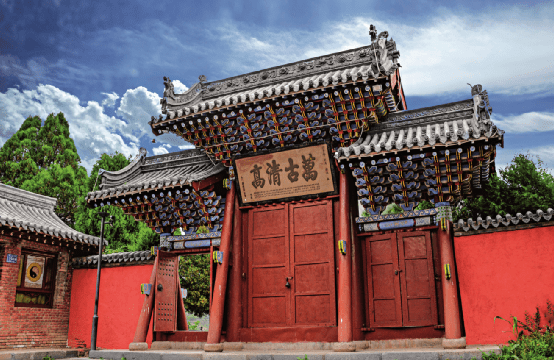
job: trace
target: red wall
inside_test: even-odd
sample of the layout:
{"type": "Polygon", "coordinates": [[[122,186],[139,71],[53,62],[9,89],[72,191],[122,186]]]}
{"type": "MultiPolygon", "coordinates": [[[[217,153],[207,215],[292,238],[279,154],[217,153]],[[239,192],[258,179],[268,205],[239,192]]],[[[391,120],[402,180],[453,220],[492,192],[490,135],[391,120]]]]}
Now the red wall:
{"type": "MultiPolygon", "coordinates": [[[[148,282],[154,265],[138,265],[136,266],[122,266],[102,268],[100,291],[99,295],[97,348],[110,349],[127,349],[132,341],[135,333],[144,298],[140,291],[140,284],[148,282]]],[[[69,323],[68,345],[75,347],[84,343],[90,349],[92,323],[96,286],[97,269],[74,269],[73,274],[69,323]]],[[[151,322],[147,339],[149,346],[152,341],[152,324],[151,322]]]]}
{"type": "Polygon", "coordinates": [[[501,320],[493,320],[497,315],[507,319],[512,315],[524,321],[524,312],[528,311],[532,315],[538,305],[543,317],[546,309],[546,300],[554,301],[554,226],[511,231],[500,231],[493,233],[454,237],[456,263],[458,272],[464,322],[467,344],[496,344],[505,343],[514,338],[509,324],[501,320]]]}

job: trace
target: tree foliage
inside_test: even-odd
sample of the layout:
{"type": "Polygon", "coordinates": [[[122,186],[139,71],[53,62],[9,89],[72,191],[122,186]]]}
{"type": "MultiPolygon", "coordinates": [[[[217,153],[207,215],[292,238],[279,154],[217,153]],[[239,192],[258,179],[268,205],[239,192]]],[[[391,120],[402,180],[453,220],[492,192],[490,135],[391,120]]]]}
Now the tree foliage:
{"type": "Polygon", "coordinates": [[[80,201],[86,194],[86,187],[85,182],[88,177],[85,169],[80,166],[75,170],[70,166],[63,167],[59,164],[55,163],[48,168],[43,169],[31,179],[25,181],[20,187],[21,189],[48,196],[57,198],[57,203],[55,211],[59,218],[68,224],[73,225],[75,221],[75,215],[80,205],[80,201]]]}
{"type": "Polygon", "coordinates": [[[79,165],[81,161],[73,141],[69,136],[69,125],[62,112],[56,115],[50,114],[42,125],[42,119],[36,116],[27,118],[19,129],[0,149],[0,181],[6,184],[36,193],[57,198],[58,202],[55,210],[58,216],[70,226],[74,226],[74,216],[78,206],[78,199],[86,195],[86,188],[85,183],[88,177],[85,169],[79,165]]]}
{"type": "Polygon", "coordinates": [[[455,220],[489,216],[493,217],[499,214],[503,216],[509,214],[513,216],[519,213],[523,214],[528,211],[534,212],[539,209],[545,211],[550,207],[554,207],[554,177],[544,168],[544,164],[539,158],[535,159],[530,155],[517,154],[507,168],[499,170],[499,175],[492,174],[489,182],[484,187],[483,195],[472,199],[468,199],[460,203],[455,212],[455,220]]]}
{"type": "MultiPolygon", "coordinates": [[[[114,217],[113,226],[105,226],[104,233],[104,237],[109,243],[106,249],[106,253],[148,250],[152,246],[159,244],[159,235],[154,232],[144,222],[136,221],[133,217],[124,214],[123,210],[114,206],[109,206],[93,208],[86,207],[86,201],[82,197],[80,204],[80,208],[76,216],[76,220],[75,229],[81,232],[96,236],[100,236],[101,222],[98,212],[105,211],[114,217]]],[[[123,154],[117,152],[113,155],[103,154],[95,164],[91,172],[91,176],[87,178],[86,187],[87,192],[99,189],[100,179],[98,175],[99,170],[114,171],[120,170],[130,163],[130,159],[126,158],[123,154]]]]}
{"type": "Polygon", "coordinates": [[[208,253],[200,255],[195,255],[181,256],[179,267],[179,274],[182,288],[187,289],[188,293],[187,297],[184,301],[185,308],[187,312],[199,317],[209,313],[210,258],[208,253]]]}

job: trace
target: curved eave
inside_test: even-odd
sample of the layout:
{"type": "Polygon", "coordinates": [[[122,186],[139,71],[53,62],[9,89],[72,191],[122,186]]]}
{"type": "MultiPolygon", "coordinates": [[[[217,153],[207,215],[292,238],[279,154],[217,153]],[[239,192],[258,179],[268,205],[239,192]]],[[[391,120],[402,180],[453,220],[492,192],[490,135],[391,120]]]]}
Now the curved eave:
{"type": "MultiPolygon", "coordinates": [[[[348,73],[344,79],[341,72],[340,77],[337,75],[336,81],[316,83],[322,79],[309,80],[307,82],[299,81],[293,81],[277,84],[275,88],[269,87],[265,87],[248,91],[214,100],[205,101],[198,105],[193,106],[174,111],[168,110],[168,116],[163,120],[149,121],[153,134],[157,136],[168,132],[166,129],[159,132],[158,128],[167,126],[178,120],[186,120],[190,118],[202,116],[205,114],[222,111],[236,107],[248,105],[260,101],[268,101],[288,96],[307,93],[307,91],[314,92],[338,86],[355,84],[361,82],[366,82],[373,79],[357,75],[351,76],[349,81],[348,73]]],[[[384,79],[389,78],[384,76],[374,80],[384,79]]]]}
{"type": "MultiPolygon", "coordinates": [[[[48,235],[63,240],[98,246],[101,243],[99,238],[78,232],[69,227],[59,219],[53,210],[46,210],[26,205],[5,199],[0,199],[0,225],[21,231],[43,235],[48,235]]],[[[108,245],[107,240],[103,244],[108,245]]]]}

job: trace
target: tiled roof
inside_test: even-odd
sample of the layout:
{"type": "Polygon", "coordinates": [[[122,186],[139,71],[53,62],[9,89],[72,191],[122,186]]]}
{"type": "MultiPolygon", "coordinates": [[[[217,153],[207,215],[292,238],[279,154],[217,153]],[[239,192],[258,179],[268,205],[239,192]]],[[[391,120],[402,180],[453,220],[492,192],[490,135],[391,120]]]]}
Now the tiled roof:
{"type": "Polygon", "coordinates": [[[225,166],[219,163],[214,163],[200,150],[193,149],[179,152],[150,157],[145,157],[146,152],[142,150],[137,159],[130,164],[125,168],[116,172],[110,172],[106,171],[102,173],[102,177],[101,190],[89,193],[87,197],[88,201],[123,194],[134,191],[154,189],[169,185],[188,185],[192,182],[202,180],[226,170],[225,166]]]}
{"type": "MultiPolygon", "coordinates": [[[[106,255],[102,255],[102,261],[104,264],[117,263],[129,263],[153,260],[154,258],[150,251],[135,251],[137,252],[132,252],[114,253],[106,255]]],[[[98,262],[98,255],[93,256],[72,258],[72,266],[75,268],[93,268],[97,266],[98,262]]]]}
{"type": "Polygon", "coordinates": [[[76,231],[65,224],[54,212],[57,200],[54,198],[36,194],[0,183],[0,224],[13,227],[21,228],[29,232],[42,233],[86,244],[99,245],[100,239],[96,237],[84,234],[76,231]]]}
{"type": "Polygon", "coordinates": [[[474,120],[474,100],[470,99],[463,101],[391,114],[383,123],[373,126],[371,131],[360,137],[357,142],[347,147],[339,148],[336,154],[337,158],[374,154],[386,151],[428,147],[455,142],[480,139],[488,139],[495,136],[501,139],[504,132],[498,129],[489,119],[483,120],[474,120]]]}
{"type": "Polygon", "coordinates": [[[489,228],[491,226],[497,229],[500,225],[505,226],[517,225],[521,222],[526,224],[532,221],[537,222],[542,220],[546,221],[550,221],[554,215],[554,211],[552,208],[548,208],[546,212],[538,210],[534,213],[530,211],[526,212],[525,214],[517,213],[515,218],[508,214],[504,216],[498,215],[494,218],[487,216],[484,220],[480,217],[478,217],[475,222],[472,218],[465,220],[460,219],[454,226],[454,231],[463,231],[465,232],[489,228]]]}
{"type": "Polygon", "coordinates": [[[400,55],[393,40],[388,38],[388,32],[384,31],[377,36],[372,36],[372,43],[366,46],[300,61],[212,82],[206,82],[205,76],[200,76],[199,81],[183,94],[174,94],[171,79],[164,78],[165,92],[162,101],[162,113],[167,114],[166,119],[152,117],[151,125],[152,127],[161,120],[169,120],[221,107],[250,101],[251,102],[289,93],[314,89],[351,81],[386,78],[399,68],[398,59],[400,55]]]}

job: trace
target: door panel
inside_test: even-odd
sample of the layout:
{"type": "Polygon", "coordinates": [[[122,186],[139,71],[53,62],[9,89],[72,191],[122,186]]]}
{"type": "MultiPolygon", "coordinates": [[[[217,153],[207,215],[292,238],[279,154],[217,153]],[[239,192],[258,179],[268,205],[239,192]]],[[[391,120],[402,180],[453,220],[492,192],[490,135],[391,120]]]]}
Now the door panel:
{"type": "Polygon", "coordinates": [[[400,274],[401,287],[403,307],[403,320],[404,326],[424,326],[437,324],[437,313],[435,291],[434,274],[430,236],[429,232],[413,232],[409,233],[398,233],[399,262],[403,271],[400,274]]]}
{"type": "Polygon", "coordinates": [[[263,239],[253,239],[252,242],[257,251],[253,253],[252,263],[254,266],[275,265],[279,265],[284,266],[288,257],[286,253],[287,246],[286,245],[286,236],[263,239]]]}
{"type": "Polygon", "coordinates": [[[334,246],[332,206],[331,200],[290,205],[289,215],[291,246],[291,268],[293,277],[291,291],[291,308],[295,310],[291,316],[291,325],[324,325],[329,326],[336,325],[335,308],[334,246]]]}
{"type": "Polygon", "coordinates": [[[176,331],[177,321],[176,322],[177,302],[177,282],[176,280],[178,264],[178,256],[165,251],[158,251],[158,267],[156,273],[155,296],[155,302],[154,331],[164,331],[171,332],[176,331]]]}
{"type": "Polygon", "coordinates": [[[289,248],[287,216],[286,206],[277,206],[277,207],[254,209],[250,211],[249,228],[249,267],[250,271],[249,282],[249,326],[254,327],[285,326],[287,322],[287,316],[290,303],[290,292],[285,286],[286,278],[289,273],[289,248]]]}
{"type": "Polygon", "coordinates": [[[325,325],[331,322],[331,311],[330,307],[331,303],[331,295],[301,295],[295,297],[296,304],[295,302],[296,322],[302,324],[310,324],[314,325],[319,324],[325,325]]]}
{"type": "Polygon", "coordinates": [[[369,297],[369,306],[370,322],[372,326],[381,327],[397,327],[402,326],[402,312],[399,277],[394,273],[398,268],[398,253],[395,233],[382,235],[372,236],[369,239],[366,247],[367,255],[366,272],[367,276],[369,297]]]}
{"type": "Polygon", "coordinates": [[[252,209],[249,218],[249,327],[272,327],[314,325],[336,325],[335,304],[334,246],[332,208],[332,201],[320,201],[298,204],[292,204],[252,209]],[[287,278],[290,286],[286,288],[287,278]]]}
{"type": "Polygon", "coordinates": [[[286,322],[286,297],[282,296],[278,296],[274,297],[254,297],[252,300],[252,321],[253,327],[274,326],[283,326],[286,322]]]}

